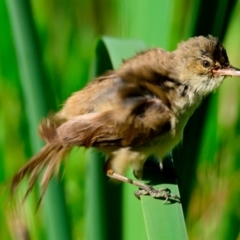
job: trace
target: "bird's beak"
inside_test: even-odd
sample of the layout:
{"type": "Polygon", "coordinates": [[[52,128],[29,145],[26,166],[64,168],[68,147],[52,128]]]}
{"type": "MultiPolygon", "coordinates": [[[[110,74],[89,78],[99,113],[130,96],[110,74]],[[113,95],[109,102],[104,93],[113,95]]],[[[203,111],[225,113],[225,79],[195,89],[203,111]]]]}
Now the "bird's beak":
{"type": "Polygon", "coordinates": [[[225,76],[240,76],[240,69],[230,66],[231,67],[220,69],[218,69],[211,71],[215,74],[225,76]]]}

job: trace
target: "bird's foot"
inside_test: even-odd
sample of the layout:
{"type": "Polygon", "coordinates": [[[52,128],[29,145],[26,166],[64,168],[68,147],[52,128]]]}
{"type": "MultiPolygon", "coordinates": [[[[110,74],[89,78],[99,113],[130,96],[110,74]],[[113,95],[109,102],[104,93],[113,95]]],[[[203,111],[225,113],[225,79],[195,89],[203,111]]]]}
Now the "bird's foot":
{"type": "Polygon", "coordinates": [[[116,173],[112,170],[108,170],[107,173],[108,176],[114,179],[116,179],[120,181],[126,182],[136,186],[140,188],[140,190],[139,190],[134,193],[137,198],[140,199],[140,196],[145,195],[149,195],[155,198],[163,198],[165,199],[164,203],[166,203],[169,199],[173,200],[178,201],[180,202],[180,198],[176,195],[171,193],[170,189],[167,188],[155,189],[153,187],[143,183],[136,181],[135,181],[124,176],[116,173]]]}
{"type": "Polygon", "coordinates": [[[155,189],[152,187],[148,185],[145,185],[144,188],[139,190],[134,193],[137,198],[140,199],[140,196],[145,195],[149,195],[155,198],[162,198],[166,199],[164,201],[165,204],[169,199],[175,200],[180,202],[180,198],[176,195],[171,193],[170,189],[166,188],[155,189]]]}

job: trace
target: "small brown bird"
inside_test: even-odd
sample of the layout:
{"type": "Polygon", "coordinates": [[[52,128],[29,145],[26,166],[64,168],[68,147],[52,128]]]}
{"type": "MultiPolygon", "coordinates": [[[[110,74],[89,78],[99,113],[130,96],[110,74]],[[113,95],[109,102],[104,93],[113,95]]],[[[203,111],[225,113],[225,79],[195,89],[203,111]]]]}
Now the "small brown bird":
{"type": "MultiPolygon", "coordinates": [[[[34,184],[40,171],[44,169],[44,173],[41,180],[41,187],[44,194],[52,175],[58,173],[61,162],[74,146],[93,147],[98,149],[108,156],[105,166],[105,170],[109,177],[132,183],[134,182],[122,176],[125,170],[130,164],[137,179],[141,179],[145,160],[151,155],[157,156],[159,161],[181,141],[186,123],[203,98],[218,88],[226,76],[240,76],[240,70],[235,68],[230,65],[226,51],[222,44],[215,38],[211,36],[206,37],[201,36],[192,38],[185,42],[180,43],[176,51],[168,52],[159,48],[149,50],[141,53],[123,63],[118,70],[110,72],[96,79],[83,89],[75,93],[68,99],[63,107],[54,117],[44,120],[39,127],[39,133],[46,144],[39,153],[32,158],[14,177],[12,181],[12,192],[26,175],[30,175],[26,197],[34,184]]],[[[150,186],[133,181],[144,191],[154,196],[162,196],[162,191],[153,190],[150,186]]],[[[169,193],[164,193],[166,197],[175,197],[169,193]]]]}

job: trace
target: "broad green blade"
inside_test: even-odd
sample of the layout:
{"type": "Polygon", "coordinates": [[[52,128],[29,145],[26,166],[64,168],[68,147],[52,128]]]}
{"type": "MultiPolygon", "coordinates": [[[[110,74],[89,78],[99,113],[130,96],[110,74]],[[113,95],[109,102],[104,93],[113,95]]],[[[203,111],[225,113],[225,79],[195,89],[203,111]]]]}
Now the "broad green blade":
{"type": "MultiPolygon", "coordinates": [[[[88,172],[86,182],[87,207],[86,212],[86,235],[88,240],[107,239],[112,239],[113,235],[115,239],[121,239],[122,231],[121,221],[122,213],[121,192],[121,186],[113,186],[116,184],[109,183],[103,171],[104,157],[96,153],[90,153],[87,165],[88,172]]],[[[145,46],[142,42],[134,40],[123,40],[106,37],[103,37],[97,44],[96,53],[96,57],[93,76],[97,76],[108,70],[119,67],[123,59],[127,59],[138,52],[144,50],[145,46]]]]}
{"type": "MultiPolygon", "coordinates": [[[[129,226],[132,233],[130,237],[136,239],[152,239],[150,240],[159,239],[159,235],[167,236],[173,239],[176,236],[182,236],[182,239],[187,239],[186,231],[181,204],[176,202],[171,204],[163,204],[163,200],[155,199],[147,197],[141,197],[140,201],[134,197],[133,192],[137,190],[137,188],[127,184],[123,184],[123,214],[122,219],[123,237],[128,236],[129,238],[129,226]],[[176,226],[173,232],[172,225],[176,226]],[[125,235],[126,231],[128,235],[125,235]]],[[[111,64],[113,69],[119,67],[122,60],[128,58],[147,48],[142,42],[134,40],[123,40],[106,37],[104,37],[98,42],[97,51],[98,55],[96,61],[98,65],[96,72],[100,73],[108,70],[111,64]]],[[[168,184],[158,185],[153,187],[167,187],[171,189],[173,193],[180,195],[176,185],[168,184]]],[[[110,195],[112,193],[107,193],[111,198],[111,202],[115,202],[115,209],[120,208],[117,204],[119,200],[110,195]]],[[[96,204],[103,201],[95,198],[96,204]]],[[[95,226],[104,223],[99,223],[90,223],[95,226]]],[[[105,219],[105,225],[109,227],[107,223],[107,219],[105,219]]],[[[99,180],[95,184],[99,186],[99,180]]],[[[92,168],[96,167],[93,162],[92,168]]],[[[108,208],[105,213],[107,215],[108,208]]],[[[110,215],[113,215],[112,211],[110,215]]],[[[122,216],[118,216],[119,219],[122,216]]]]}
{"type": "MultiPolygon", "coordinates": [[[[34,153],[40,150],[42,143],[36,133],[38,124],[41,119],[48,114],[48,112],[54,104],[53,98],[49,98],[49,96],[54,96],[50,90],[50,87],[45,78],[43,73],[40,53],[38,49],[37,39],[30,8],[29,1],[25,0],[18,1],[10,0],[6,0],[9,12],[15,44],[22,87],[25,100],[25,107],[27,114],[29,125],[30,137],[32,145],[32,149],[34,153]]],[[[69,226],[69,222],[66,211],[66,207],[62,187],[54,178],[49,185],[43,204],[45,209],[45,223],[47,232],[46,233],[49,240],[67,240],[71,239],[71,233],[69,226]]]]}

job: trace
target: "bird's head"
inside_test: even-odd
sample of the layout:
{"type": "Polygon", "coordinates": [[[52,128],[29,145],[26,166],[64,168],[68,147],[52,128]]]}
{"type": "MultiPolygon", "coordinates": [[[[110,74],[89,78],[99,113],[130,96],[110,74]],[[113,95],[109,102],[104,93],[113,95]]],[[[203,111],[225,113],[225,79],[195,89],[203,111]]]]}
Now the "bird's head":
{"type": "Polygon", "coordinates": [[[215,38],[211,36],[206,37],[201,36],[192,38],[185,42],[180,43],[175,53],[176,59],[179,63],[177,67],[180,81],[187,85],[196,93],[202,97],[216,90],[226,76],[240,76],[240,70],[231,66],[229,62],[227,54],[225,49],[223,45],[215,38]]]}

